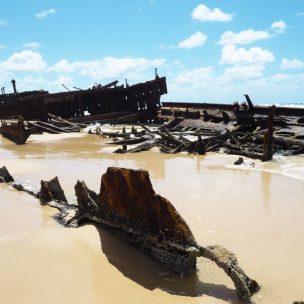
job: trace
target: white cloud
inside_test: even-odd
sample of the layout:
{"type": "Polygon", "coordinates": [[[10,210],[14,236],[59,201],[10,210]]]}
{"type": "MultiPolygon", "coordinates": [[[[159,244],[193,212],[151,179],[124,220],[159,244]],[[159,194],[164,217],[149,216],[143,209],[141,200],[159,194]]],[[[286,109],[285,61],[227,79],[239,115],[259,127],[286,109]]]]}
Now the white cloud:
{"type": "Polygon", "coordinates": [[[271,36],[268,32],[264,31],[255,31],[251,29],[250,29],[237,33],[235,33],[231,31],[224,32],[221,36],[219,43],[220,45],[231,44],[249,44],[256,41],[260,40],[264,40],[270,38],[271,36]]]}
{"type": "Polygon", "coordinates": [[[67,59],[63,59],[59,61],[54,65],[50,68],[50,71],[58,72],[63,73],[73,73],[77,71],[78,70],[84,69],[89,63],[88,63],[84,61],[69,62],[67,59]]]}
{"type": "Polygon", "coordinates": [[[253,47],[247,50],[244,48],[238,48],[234,45],[225,45],[222,49],[220,64],[244,64],[263,63],[272,62],[275,60],[274,56],[271,52],[266,49],[263,49],[259,47],[253,47]]]}
{"type": "Polygon", "coordinates": [[[198,31],[196,33],[192,35],[188,38],[180,42],[178,46],[180,47],[178,48],[185,48],[189,49],[202,46],[203,45],[204,45],[207,40],[207,36],[202,33],[198,31]]]}
{"type": "Polygon", "coordinates": [[[218,78],[221,80],[230,81],[238,79],[248,80],[249,79],[258,78],[263,76],[264,69],[264,65],[262,64],[253,64],[251,65],[240,66],[236,66],[229,68],[227,68],[224,73],[225,74],[218,78]]]}
{"type": "Polygon", "coordinates": [[[45,70],[47,65],[40,54],[36,52],[34,52],[30,50],[26,50],[19,52],[15,53],[5,61],[0,62],[0,70],[7,72],[19,71],[36,72],[42,71],[45,70]]]}
{"type": "Polygon", "coordinates": [[[304,74],[298,74],[294,75],[288,74],[276,74],[270,77],[270,79],[271,81],[280,83],[284,83],[289,82],[289,84],[297,84],[301,86],[302,89],[304,78],[304,74]]]}
{"type": "Polygon", "coordinates": [[[283,21],[275,21],[277,22],[273,22],[271,26],[271,27],[275,32],[280,33],[284,33],[287,27],[286,23],[283,21]]]}
{"type": "Polygon", "coordinates": [[[56,13],[56,11],[53,7],[52,9],[46,10],[40,12],[35,15],[36,18],[41,19],[47,17],[49,15],[56,13]]]}
{"type": "Polygon", "coordinates": [[[296,15],[298,16],[304,16],[304,12],[301,12],[296,15]]]}
{"type": "Polygon", "coordinates": [[[231,103],[240,98],[244,92],[250,95],[254,103],[264,103],[275,104],[279,102],[302,102],[303,98],[302,94],[303,89],[304,73],[298,74],[278,74],[266,77],[264,76],[265,64],[248,64],[243,66],[235,66],[227,69],[221,74],[217,73],[212,67],[204,67],[187,70],[181,69],[176,78],[168,78],[168,82],[169,94],[163,97],[163,101],[172,101],[170,100],[189,102],[220,102],[231,103]]]}
{"type": "Polygon", "coordinates": [[[177,47],[173,45],[160,44],[159,47],[161,50],[170,50],[178,48],[177,47]]]}
{"type": "Polygon", "coordinates": [[[251,91],[260,96],[256,98],[256,102],[261,102],[270,104],[283,103],[294,103],[303,101],[303,93],[302,95],[303,88],[304,74],[298,74],[294,75],[286,74],[276,74],[261,80],[259,78],[255,81],[248,81],[248,89],[244,92],[250,92],[251,91]]]}
{"type": "Polygon", "coordinates": [[[51,83],[52,86],[58,89],[58,88],[62,89],[62,84],[63,84],[68,87],[72,87],[73,85],[73,78],[70,76],[59,76],[56,80],[51,83]]]}
{"type": "Polygon", "coordinates": [[[209,82],[213,79],[213,75],[214,69],[210,66],[206,67],[196,68],[195,69],[183,71],[176,77],[174,81],[180,84],[203,83],[209,82]]]}
{"type": "Polygon", "coordinates": [[[16,78],[17,85],[17,89],[20,91],[30,90],[45,89],[49,84],[49,82],[41,76],[37,76],[37,77],[31,75],[23,78],[16,78]]]}
{"type": "Polygon", "coordinates": [[[271,75],[271,80],[276,81],[276,82],[290,80],[291,76],[292,75],[286,74],[276,74],[272,76],[271,75]]]}
{"type": "Polygon", "coordinates": [[[159,49],[164,50],[171,50],[179,48],[185,48],[189,49],[199,47],[203,45],[207,40],[207,36],[206,36],[202,33],[199,31],[196,32],[196,33],[192,35],[188,38],[182,41],[177,45],[179,46],[174,45],[170,45],[162,44],[159,45],[159,49]]]}
{"type": "Polygon", "coordinates": [[[3,26],[7,26],[8,24],[8,22],[4,20],[0,20],[0,27],[3,26]]]}
{"type": "Polygon", "coordinates": [[[41,47],[41,44],[37,42],[29,42],[23,45],[24,48],[36,49],[41,47]]]}
{"type": "Polygon", "coordinates": [[[173,63],[175,65],[180,65],[183,63],[179,60],[174,60],[173,63]]]}
{"type": "Polygon", "coordinates": [[[192,19],[202,21],[215,21],[226,22],[231,21],[233,17],[232,14],[222,12],[219,8],[211,9],[206,6],[207,5],[201,4],[200,4],[193,10],[192,15],[192,19]]]}
{"type": "Polygon", "coordinates": [[[297,59],[292,59],[290,60],[286,58],[283,58],[281,62],[281,64],[280,68],[283,69],[297,69],[304,68],[304,62],[297,59]]]}
{"type": "MultiPolygon", "coordinates": [[[[47,75],[37,75],[33,74],[35,75],[31,75],[23,77],[19,77],[15,75],[14,77],[17,83],[17,87],[18,91],[35,90],[41,89],[50,91],[51,92],[56,92],[65,91],[67,90],[63,88],[62,84],[66,85],[68,88],[72,89],[73,85],[73,78],[69,76],[55,75],[49,75],[52,77],[44,77],[47,75]]],[[[8,83],[8,87],[11,87],[10,83],[8,83]]]]}
{"type": "Polygon", "coordinates": [[[0,44],[0,50],[7,48],[7,46],[2,44],[0,44]]]}
{"type": "Polygon", "coordinates": [[[102,79],[135,76],[151,68],[163,66],[165,62],[165,59],[156,59],[150,60],[143,58],[132,58],[128,57],[124,58],[106,57],[101,59],[90,61],[80,61],[70,62],[64,58],[58,62],[52,67],[51,66],[50,71],[64,73],[76,73],[80,76],[88,76],[94,79],[102,79]]]}

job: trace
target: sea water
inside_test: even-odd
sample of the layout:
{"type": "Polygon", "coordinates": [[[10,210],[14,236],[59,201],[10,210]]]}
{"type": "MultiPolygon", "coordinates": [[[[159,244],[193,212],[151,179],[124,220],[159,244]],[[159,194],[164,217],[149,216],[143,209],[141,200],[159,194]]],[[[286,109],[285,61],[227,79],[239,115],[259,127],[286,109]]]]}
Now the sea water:
{"type": "MultiPolygon", "coordinates": [[[[242,268],[262,285],[262,290],[253,298],[256,303],[276,304],[291,303],[296,300],[304,299],[304,265],[302,261],[304,254],[304,232],[302,228],[304,216],[304,161],[303,156],[282,157],[276,154],[273,161],[265,163],[245,158],[244,164],[238,167],[233,164],[238,156],[213,153],[205,156],[195,156],[182,153],[176,155],[162,154],[157,149],[147,152],[120,155],[111,153],[118,147],[108,144],[109,139],[79,133],[55,135],[32,135],[25,145],[18,146],[0,137],[0,164],[5,165],[17,181],[38,190],[41,179],[48,180],[57,175],[69,200],[75,200],[74,187],[77,180],[84,180],[91,190],[99,191],[101,176],[109,166],[116,166],[148,170],[155,191],[170,200],[189,225],[198,243],[202,245],[220,244],[235,253],[242,268]]],[[[18,192],[9,185],[0,184],[0,287],[1,303],[115,303],[202,303],[206,304],[229,303],[239,303],[232,283],[225,273],[208,260],[198,258],[197,273],[184,277],[175,274],[129,246],[112,234],[89,225],[78,229],[63,228],[52,219],[57,210],[41,205],[38,200],[25,193],[18,192]]]]}

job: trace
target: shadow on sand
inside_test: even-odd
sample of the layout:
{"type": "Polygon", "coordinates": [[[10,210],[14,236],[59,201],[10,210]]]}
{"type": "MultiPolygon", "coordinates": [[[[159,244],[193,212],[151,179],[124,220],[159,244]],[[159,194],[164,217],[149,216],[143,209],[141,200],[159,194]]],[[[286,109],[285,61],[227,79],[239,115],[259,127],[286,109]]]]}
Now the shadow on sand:
{"type": "Polygon", "coordinates": [[[160,289],[171,294],[183,296],[198,297],[206,295],[229,302],[234,304],[241,303],[238,299],[235,290],[225,287],[227,286],[201,282],[197,274],[197,273],[185,276],[180,275],[166,268],[139,251],[133,248],[114,234],[97,227],[96,228],[99,233],[102,251],[110,263],[115,267],[126,277],[149,290],[160,289]]]}

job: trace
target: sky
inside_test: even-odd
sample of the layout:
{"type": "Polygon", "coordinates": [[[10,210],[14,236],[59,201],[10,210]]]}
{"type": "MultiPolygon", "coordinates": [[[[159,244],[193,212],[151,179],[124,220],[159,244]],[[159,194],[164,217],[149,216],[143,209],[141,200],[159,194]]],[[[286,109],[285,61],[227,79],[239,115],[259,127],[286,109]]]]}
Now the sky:
{"type": "Polygon", "coordinates": [[[63,84],[70,89],[74,87],[85,89],[97,83],[105,84],[117,79],[122,85],[127,78],[129,84],[150,80],[154,78],[154,69],[157,68],[159,76],[167,76],[168,94],[162,97],[162,101],[199,102],[213,102],[230,103],[244,100],[243,94],[249,94],[255,104],[304,103],[304,0],[207,0],[203,1],[185,0],[31,0],[1,0],[0,23],[0,86],[5,88],[7,93],[12,92],[11,80],[15,78],[18,91],[44,89],[50,92],[65,91],[63,84]]]}

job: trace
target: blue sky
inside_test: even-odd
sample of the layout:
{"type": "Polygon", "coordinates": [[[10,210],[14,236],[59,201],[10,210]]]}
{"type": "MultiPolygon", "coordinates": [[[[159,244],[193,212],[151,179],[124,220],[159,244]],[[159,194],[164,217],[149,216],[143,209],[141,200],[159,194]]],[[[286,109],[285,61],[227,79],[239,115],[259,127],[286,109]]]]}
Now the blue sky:
{"type": "Polygon", "coordinates": [[[154,78],[154,67],[158,68],[159,76],[167,76],[168,94],[161,100],[168,101],[213,102],[223,102],[230,103],[236,100],[242,101],[242,94],[248,93],[255,103],[293,103],[304,102],[304,0],[275,1],[223,0],[196,1],[188,0],[118,0],[114,1],[92,0],[65,1],[61,0],[2,0],[1,4],[0,19],[0,87],[4,86],[7,92],[12,92],[10,80],[16,78],[18,91],[30,89],[46,89],[52,92],[63,91],[62,83],[70,88],[74,87],[87,88],[96,83],[105,84],[116,79],[123,83],[126,77],[130,84],[154,78]]]}

